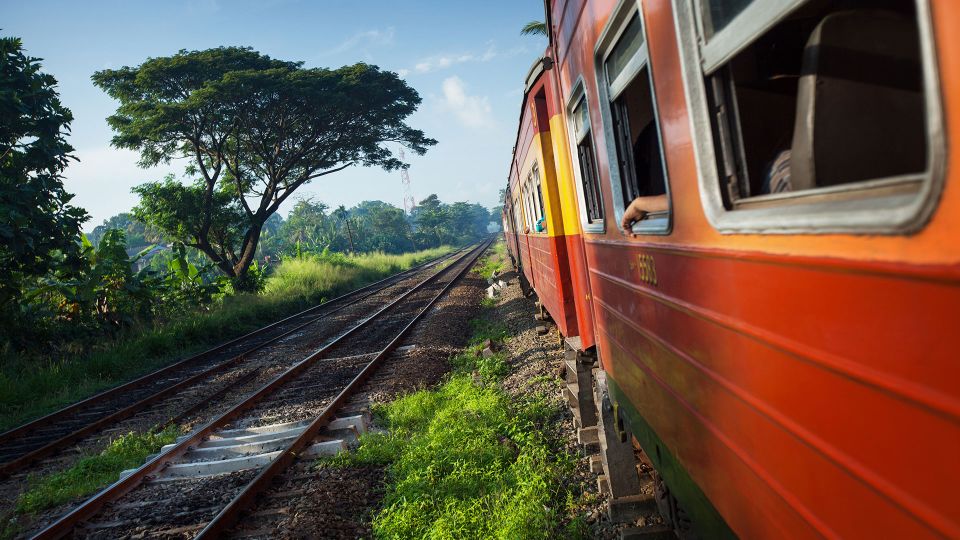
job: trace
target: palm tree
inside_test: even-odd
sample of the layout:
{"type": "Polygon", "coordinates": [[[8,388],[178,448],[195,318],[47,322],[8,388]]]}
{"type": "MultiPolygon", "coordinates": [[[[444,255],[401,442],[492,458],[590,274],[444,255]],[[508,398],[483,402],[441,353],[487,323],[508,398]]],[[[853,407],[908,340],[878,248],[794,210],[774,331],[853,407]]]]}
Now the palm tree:
{"type": "Polygon", "coordinates": [[[547,36],[547,28],[545,23],[540,21],[530,21],[522,28],[521,33],[523,35],[536,35],[547,36]]]}

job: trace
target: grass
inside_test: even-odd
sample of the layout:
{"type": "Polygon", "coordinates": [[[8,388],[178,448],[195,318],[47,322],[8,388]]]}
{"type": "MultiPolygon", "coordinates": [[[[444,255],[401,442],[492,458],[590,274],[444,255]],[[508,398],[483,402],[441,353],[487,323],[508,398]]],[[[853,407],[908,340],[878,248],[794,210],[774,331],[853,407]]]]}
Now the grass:
{"type": "Polygon", "coordinates": [[[378,412],[389,427],[388,433],[365,435],[357,451],[334,458],[333,465],[389,464],[390,480],[383,508],[374,518],[373,527],[376,536],[382,538],[550,538],[555,536],[563,510],[558,479],[572,468],[569,459],[552,455],[549,444],[536,428],[554,413],[543,401],[517,404],[495,386],[476,382],[469,374],[457,374],[436,390],[417,392],[394,401],[378,412]]]}
{"type": "Polygon", "coordinates": [[[23,532],[24,522],[40,512],[89,495],[118,480],[121,471],[141,465],[149,455],[156,453],[165,445],[174,442],[179,432],[176,427],[172,426],[162,432],[130,433],[116,438],[100,453],[82,458],[68,469],[40,477],[30,477],[26,490],[19,495],[11,512],[0,517],[0,540],[12,538],[23,532]]]}
{"type": "Polygon", "coordinates": [[[171,363],[175,360],[251,331],[319,302],[450,252],[452,248],[443,247],[403,255],[369,254],[352,256],[332,255],[283,261],[269,278],[263,294],[240,294],[227,297],[207,311],[191,313],[165,325],[142,328],[96,346],[93,350],[56,359],[30,357],[3,358],[0,364],[0,432],[171,363]]]}
{"type": "Polygon", "coordinates": [[[163,432],[129,433],[114,440],[101,453],[83,458],[69,468],[37,479],[31,479],[28,489],[17,498],[15,512],[22,514],[34,514],[38,512],[93,493],[118,480],[121,471],[140,466],[149,455],[159,452],[162,446],[172,443],[178,434],[177,428],[172,426],[163,432]]]}
{"type": "Polygon", "coordinates": [[[505,241],[500,237],[480,260],[473,270],[478,273],[485,279],[490,279],[494,274],[503,272],[508,268],[506,246],[505,241]]]}
{"type": "Polygon", "coordinates": [[[585,537],[585,524],[576,520],[563,524],[573,499],[560,480],[574,469],[573,457],[552,451],[556,444],[542,427],[558,416],[558,407],[541,396],[517,398],[506,393],[499,384],[510,368],[502,352],[485,358],[481,353],[486,340],[501,341],[507,337],[507,329],[487,315],[474,321],[470,347],[452,359],[453,372],[447,381],[434,390],[422,390],[376,408],[375,413],[387,432],[365,434],[355,451],[324,460],[320,466],[341,467],[367,465],[387,466],[389,480],[383,505],[373,519],[373,535],[379,538],[494,538],[527,539],[564,537],[573,538],[585,537]]]}

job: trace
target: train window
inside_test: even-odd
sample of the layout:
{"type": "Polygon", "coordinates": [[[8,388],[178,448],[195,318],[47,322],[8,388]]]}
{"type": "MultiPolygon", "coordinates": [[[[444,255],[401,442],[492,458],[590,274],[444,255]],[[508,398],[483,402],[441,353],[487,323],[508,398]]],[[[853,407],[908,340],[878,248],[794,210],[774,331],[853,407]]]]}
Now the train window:
{"type": "Polygon", "coordinates": [[[519,229],[515,232],[520,233],[525,233],[526,231],[524,226],[524,222],[522,218],[522,204],[521,199],[518,197],[513,200],[514,223],[519,229]]]}
{"type": "Polygon", "coordinates": [[[574,135],[572,143],[579,166],[574,172],[579,175],[578,191],[582,204],[581,209],[584,221],[584,231],[589,232],[603,232],[603,209],[590,126],[589,111],[583,89],[582,82],[578,82],[571,101],[573,105],[567,109],[571,125],[571,131],[574,135]]]}
{"type": "Polygon", "coordinates": [[[693,123],[705,128],[694,133],[702,190],[716,195],[703,198],[710,221],[721,230],[751,232],[864,232],[909,233],[920,228],[932,212],[942,179],[943,147],[940,107],[927,0],[695,0],[698,8],[692,11],[680,0],[675,0],[681,48],[693,123]]]}
{"type": "Polygon", "coordinates": [[[546,233],[546,228],[545,215],[540,175],[538,166],[535,162],[527,176],[526,182],[528,197],[528,203],[530,219],[530,226],[531,232],[546,233]]]}
{"type": "MultiPolygon", "coordinates": [[[[600,107],[608,141],[613,141],[613,147],[607,149],[611,163],[617,164],[610,169],[616,218],[619,222],[626,207],[637,197],[664,197],[669,207],[669,195],[651,70],[641,15],[635,4],[628,1],[626,8],[614,15],[599,42],[598,59],[602,69],[598,75],[601,100],[607,102],[607,107],[600,107]]],[[[634,233],[659,234],[670,232],[670,210],[662,212],[651,212],[634,225],[634,233]]]]}
{"type": "Polygon", "coordinates": [[[525,205],[524,210],[526,227],[528,228],[527,232],[532,232],[533,230],[535,220],[532,202],[530,187],[528,182],[525,182],[524,190],[524,199],[525,205]]]}
{"type": "Polygon", "coordinates": [[[542,190],[541,184],[541,180],[538,167],[535,164],[531,172],[532,182],[535,188],[537,207],[536,206],[538,220],[544,219],[545,215],[542,190]]]}

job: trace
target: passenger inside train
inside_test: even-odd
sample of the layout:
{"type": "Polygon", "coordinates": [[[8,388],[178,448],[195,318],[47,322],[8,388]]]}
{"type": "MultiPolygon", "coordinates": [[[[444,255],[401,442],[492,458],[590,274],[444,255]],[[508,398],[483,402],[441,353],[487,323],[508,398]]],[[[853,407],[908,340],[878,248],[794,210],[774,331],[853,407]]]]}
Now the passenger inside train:
{"type": "MultiPolygon", "coordinates": [[[[915,4],[912,0],[849,0],[834,2],[810,1],[774,27],[753,36],[751,41],[706,75],[720,177],[726,182],[723,192],[728,208],[735,208],[738,201],[760,196],[833,187],[838,193],[865,182],[925,172],[927,157],[921,52],[915,4]]],[[[709,35],[723,30],[731,15],[716,16],[715,10],[704,13],[705,32],[709,35]]],[[[710,5],[744,4],[720,1],[710,5]]]]}
{"type": "MultiPolygon", "coordinates": [[[[744,201],[763,203],[763,196],[789,194],[830,187],[831,198],[882,181],[885,189],[891,189],[889,179],[903,178],[896,190],[917,190],[920,184],[913,177],[926,171],[928,158],[920,38],[913,0],[846,0],[838,2],[810,1],[783,21],[757,36],[746,46],[706,76],[718,165],[725,205],[731,210],[744,201]]],[[[663,168],[654,169],[651,162],[660,160],[660,150],[641,137],[635,139],[633,155],[636,186],[652,186],[632,192],[620,225],[626,235],[633,235],[632,226],[649,215],[669,210],[669,199],[662,188],[663,168]]],[[[706,34],[719,33],[748,2],[724,0],[709,3],[712,8],[703,14],[706,34]]]]}

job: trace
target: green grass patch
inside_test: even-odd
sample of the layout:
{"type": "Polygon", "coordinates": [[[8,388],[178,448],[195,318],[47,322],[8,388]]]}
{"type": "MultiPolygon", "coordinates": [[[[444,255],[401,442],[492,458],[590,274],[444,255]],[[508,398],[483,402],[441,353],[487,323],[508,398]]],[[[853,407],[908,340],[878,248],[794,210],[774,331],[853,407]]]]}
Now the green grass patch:
{"type": "Polygon", "coordinates": [[[141,465],[148,456],[157,452],[165,445],[174,442],[179,431],[173,426],[164,431],[156,433],[130,433],[113,440],[108,447],[99,454],[83,458],[68,469],[46,476],[30,480],[28,489],[19,496],[16,502],[15,511],[20,514],[33,514],[93,493],[116,481],[122,471],[141,465]]]}
{"type": "Polygon", "coordinates": [[[348,256],[339,254],[287,260],[281,263],[267,281],[264,293],[228,296],[208,309],[187,314],[167,324],[133,329],[114,339],[73,354],[64,354],[55,359],[33,356],[9,356],[0,358],[0,432],[171,363],[178,359],[246,333],[315,304],[325,298],[331,298],[452,251],[449,246],[402,255],[371,254],[348,256]]]}
{"type": "Polygon", "coordinates": [[[471,321],[472,336],[470,342],[471,347],[477,347],[489,340],[495,343],[504,341],[509,335],[509,331],[503,322],[483,317],[471,321]]]}
{"type": "Polygon", "coordinates": [[[553,538],[560,532],[564,498],[559,479],[572,470],[573,463],[568,457],[552,455],[548,442],[537,428],[557,412],[541,400],[518,404],[494,385],[479,383],[468,374],[457,374],[436,390],[416,392],[388,404],[380,412],[389,429],[387,433],[365,435],[355,452],[338,456],[327,462],[334,466],[389,464],[390,481],[383,508],[375,517],[373,523],[374,535],[380,538],[553,538]]]}
{"type": "Polygon", "coordinates": [[[387,428],[385,432],[366,434],[355,451],[320,461],[322,466],[336,467],[374,465],[387,467],[389,478],[384,503],[372,521],[375,538],[488,538],[521,539],[586,537],[584,523],[566,520],[574,499],[561,480],[574,469],[573,457],[550,450],[559,446],[544,427],[561,415],[559,406],[540,395],[519,399],[506,393],[499,384],[510,369],[504,354],[482,355],[486,341],[502,342],[508,336],[507,328],[487,315],[472,322],[473,335],[468,348],[451,359],[453,374],[437,389],[419,391],[374,409],[377,422],[387,428]]]}
{"type": "Polygon", "coordinates": [[[487,251],[474,268],[474,271],[481,275],[484,279],[489,279],[496,273],[503,273],[507,268],[507,258],[506,245],[504,240],[500,237],[487,251]]]}

